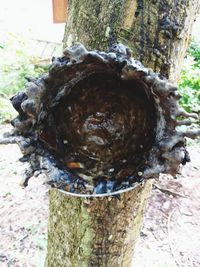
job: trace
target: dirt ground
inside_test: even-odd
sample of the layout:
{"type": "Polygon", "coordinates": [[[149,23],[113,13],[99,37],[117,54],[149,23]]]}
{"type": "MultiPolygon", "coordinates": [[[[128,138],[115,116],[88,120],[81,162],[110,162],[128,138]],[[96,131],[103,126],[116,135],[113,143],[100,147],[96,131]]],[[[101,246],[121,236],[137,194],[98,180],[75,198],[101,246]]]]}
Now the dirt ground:
{"type": "MultiPolygon", "coordinates": [[[[154,188],[149,199],[142,230],[136,246],[132,267],[200,267],[200,157],[200,145],[195,144],[189,148],[192,161],[184,167],[182,169],[176,180],[166,175],[162,175],[160,182],[156,181],[154,188]]],[[[19,184],[22,171],[25,166],[17,160],[21,155],[17,145],[2,145],[0,148],[0,182],[1,186],[0,195],[0,267],[43,267],[46,253],[47,237],[48,197],[48,188],[46,184],[44,175],[31,179],[27,188],[21,188],[19,184]]],[[[6,130],[6,125],[0,128],[1,132],[6,130]]]]}

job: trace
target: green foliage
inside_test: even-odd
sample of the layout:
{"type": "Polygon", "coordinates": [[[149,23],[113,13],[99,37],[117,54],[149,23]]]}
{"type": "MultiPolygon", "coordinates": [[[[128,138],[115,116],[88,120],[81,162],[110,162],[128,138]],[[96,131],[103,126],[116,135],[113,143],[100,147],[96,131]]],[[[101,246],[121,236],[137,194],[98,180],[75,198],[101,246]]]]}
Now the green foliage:
{"type": "Polygon", "coordinates": [[[9,33],[5,33],[3,36],[3,40],[1,40],[0,47],[0,123],[4,121],[10,120],[14,114],[13,109],[9,103],[9,98],[17,92],[24,90],[25,85],[27,81],[26,81],[25,77],[37,77],[47,70],[48,66],[43,67],[38,65],[38,58],[33,57],[30,52],[31,48],[27,40],[24,39],[20,36],[9,33]]]}
{"type": "Polygon", "coordinates": [[[30,76],[37,77],[47,69],[36,65],[38,59],[30,55],[31,48],[28,42],[21,37],[10,33],[7,34],[5,39],[1,46],[0,53],[0,91],[9,96],[14,94],[24,88],[26,81],[25,77],[30,76]]]}
{"type": "Polygon", "coordinates": [[[200,44],[194,41],[192,41],[189,49],[189,53],[194,59],[194,65],[193,63],[194,68],[199,68],[200,66],[200,44]]]}
{"type": "Polygon", "coordinates": [[[200,44],[197,43],[193,41],[189,49],[187,58],[186,59],[181,75],[181,79],[179,85],[179,90],[182,97],[180,101],[181,106],[187,111],[190,112],[197,112],[197,114],[200,110],[200,44]]]}

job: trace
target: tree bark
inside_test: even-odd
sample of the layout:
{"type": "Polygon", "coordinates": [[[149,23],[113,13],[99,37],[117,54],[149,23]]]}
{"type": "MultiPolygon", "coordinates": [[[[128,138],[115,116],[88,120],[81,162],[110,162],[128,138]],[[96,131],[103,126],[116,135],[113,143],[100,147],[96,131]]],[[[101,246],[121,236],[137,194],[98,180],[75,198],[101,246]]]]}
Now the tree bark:
{"type": "MultiPolygon", "coordinates": [[[[64,47],[80,41],[89,49],[107,49],[117,41],[127,45],[132,49],[134,58],[140,60],[143,64],[173,81],[177,81],[190,37],[191,30],[199,5],[199,0],[167,0],[163,1],[127,0],[123,1],[119,0],[70,0],[68,6],[68,19],[64,39],[64,47]]],[[[46,261],[46,267],[70,266],[75,267],[95,266],[124,267],[130,266],[134,247],[141,228],[144,210],[151,187],[151,181],[147,181],[144,185],[127,192],[121,194],[119,199],[115,197],[94,197],[88,198],[68,195],[56,189],[51,189],[49,194],[50,202],[50,208],[48,234],[48,251],[46,261]]]]}
{"type": "Polygon", "coordinates": [[[69,15],[66,27],[64,39],[64,47],[69,46],[76,42],[81,42],[89,49],[106,49],[116,41],[121,42],[131,48],[133,57],[139,60],[147,67],[152,68],[155,72],[159,72],[164,76],[174,82],[178,80],[180,73],[182,63],[187,49],[190,38],[192,26],[199,10],[200,4],[199,0],[142,0],[99,0],[95,1],[91,0],[69,0],[69,15]]]}
{"type": "Polygon", "coordinates": [[[111,267],[122,266],[127,267],[131,265],[133,250],[141,225],[146,201],[151,187],[151,182],[147,182],[144,186],[140,186],[133,190],[121,194],[120,199],[111,196],[105,197],[87,198],[67,195],[55,189],[50,190],[50,214],[48,240],[48,254],[46,266],[52,266],[61,267],[65,266],[70,267],[108,266],[111,267]]]}

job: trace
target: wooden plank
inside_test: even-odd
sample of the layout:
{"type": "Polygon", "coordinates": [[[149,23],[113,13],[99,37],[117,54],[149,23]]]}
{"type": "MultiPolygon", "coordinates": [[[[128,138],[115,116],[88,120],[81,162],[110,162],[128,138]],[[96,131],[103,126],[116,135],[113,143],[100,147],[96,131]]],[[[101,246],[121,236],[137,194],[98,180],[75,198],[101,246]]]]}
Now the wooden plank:
{"type": "Polygon", "coordinates": [[[52,0],[53,14],[53,22],[56,23],[65,23],[67,19],[67,12],[68,0],[52,0]]]}

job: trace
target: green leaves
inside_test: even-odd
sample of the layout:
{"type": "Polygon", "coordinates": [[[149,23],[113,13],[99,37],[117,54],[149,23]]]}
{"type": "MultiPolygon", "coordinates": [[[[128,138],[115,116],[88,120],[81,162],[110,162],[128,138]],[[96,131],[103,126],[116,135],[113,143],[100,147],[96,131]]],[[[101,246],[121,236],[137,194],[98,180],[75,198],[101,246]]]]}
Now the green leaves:
{"type": "Polygon", "coordinates": [[[4,34],[4,39],[0,45],[3,49],[0,49],[0,91],[6,95],[10,96],[21,90],[23,90],[26,82],[25,76],[38,76],[47,70],[40,67],[35,66],[38,59],[30,55],[31,48],[33,49],[27,40],[23,39],[23,37],[10,33],[4,34]]]}
{"type": "Polygon", "coordinates": [[[9,98],[17,92],[24,90],[25,84],[27,82],[25,78],[26,76],[30,76],[37,77],[42,73],[46,71],[46,67],[36,66],[37,58],[30,56],[30,46],[28,45],[28,41],[26,41],[21,37],[19,35],[15,35],[11,33],[5,33],[0,43],[0,123],[7,121],[13,118],[14,114],[13,109],[10,103],[9,98]]]}
{"type": "Polygon", "coordinates": [[[189,49],[189,55],[191,55],[194,59],[194,63],[193,67],[195,68],[199,68],[200,66],[200,44],[194,41],[192,41],[189,49]]]}
{"type": "Polygon", "coordinates": [[[187,58],[186,59],[184,69],[182,70],[180,83],[179,84],[179,90],[182,97],[180,101],[181,106],[188,112],[197,112],[197,114],[200,110],[200,44],[196,43],[193,41],[189,49],[187,58]]]}

